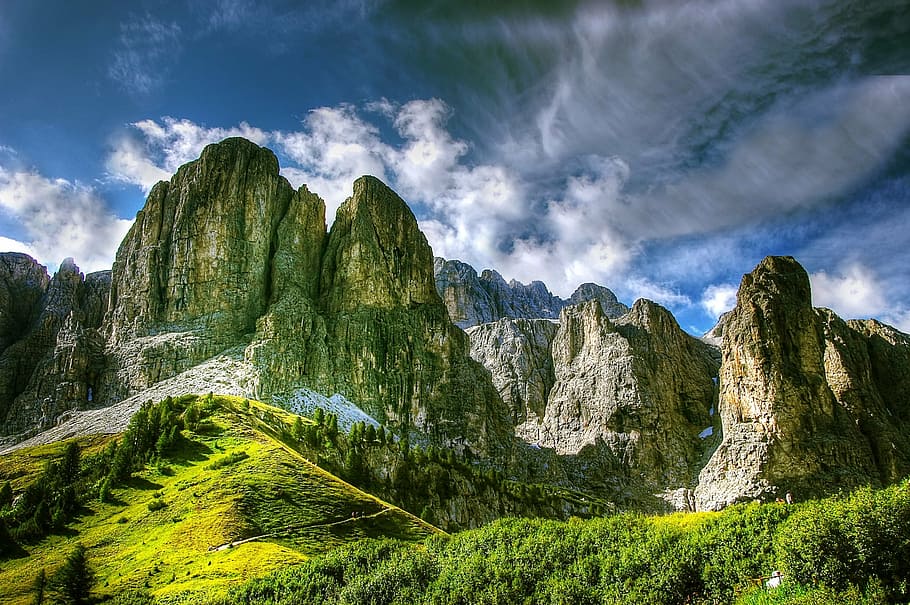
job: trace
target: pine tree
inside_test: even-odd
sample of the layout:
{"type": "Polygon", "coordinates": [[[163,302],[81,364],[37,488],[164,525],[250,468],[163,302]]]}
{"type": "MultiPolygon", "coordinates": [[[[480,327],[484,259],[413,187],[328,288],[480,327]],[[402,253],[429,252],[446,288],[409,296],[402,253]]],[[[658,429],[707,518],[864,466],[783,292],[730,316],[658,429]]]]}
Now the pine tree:
{"type": "Polygon", "coordinates": [[[314,421],[319,425],[323,425],[325,418],[325,414],[323,408],[317,407],[314,412],[313,417],[314,421]]]}
{"type": "Polygon", "coordinates": [[[20,547],[19,546],[11,535],[7,526],[7,522],[4,518],[0,517],[0,559],[10,556],[19,551],[20,547]]]}
{"type": "Polygon", "coordinates": [[[52,582],[52,587],[59,595],[63,603],[70,605],[82,605],[90,602],[90,593],[93,581],[93,575],[88,565],[85,546],[78,544],[67,558],[63,565],[54,575],[52,582]]]}
{"type": "Polygon", "coordinates": [[[292,435],[295,440],[299,442],[303,440],[305,435],[304,426],[301,417],[297,416],[293,424],[292,431],[292,435]]]}
{"type": "Polygon", "coordinates": [[[364,433],[364,441],[368,444],[372,445],[376,440],[377,435],[375,427],[371,424],[367,424],[364,433]]]}
{"type": "Polygon", "coordinates": [[[0,510],[7,508],[12,506],[13,499],[13,495],[11,485],[9,481],[5,481],[0,488],[0,510]]]}
{"type": "Polygon", "coordinates": [[[65,449],[63,458],[60,467],[60,474],[65,484],[70,485],[74,484],[77,480],[79,475],[81,459],[80,458],[80,449],[78,445],[75,441],[71,441],[67,445],[65,449]]]}

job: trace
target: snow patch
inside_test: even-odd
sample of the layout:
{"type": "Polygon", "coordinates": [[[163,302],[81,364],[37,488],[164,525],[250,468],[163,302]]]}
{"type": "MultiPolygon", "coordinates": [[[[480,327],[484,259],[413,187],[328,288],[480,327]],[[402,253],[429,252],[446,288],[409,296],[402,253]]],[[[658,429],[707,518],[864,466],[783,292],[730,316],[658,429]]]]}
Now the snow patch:
{"type": "Polygon", "coordinates": [[[713,427],[709,426],[700,433],[699,434],[699,438],[704,439],[713,435],[713,427]]]}
{"type": "Polygon", "coordinates": [[[286,396],[273,396],[272,399],[275,404],[290,411],[311,417],[317,408],[321,408],[326,412],[334,414],[338,417],[339,428],[348,433],[355,422],[363,422],[378,428],[381,423],[365,412],[359,407],[342,395],[336,393],[329,397],[306,388],[301,388],[286,396]]]}

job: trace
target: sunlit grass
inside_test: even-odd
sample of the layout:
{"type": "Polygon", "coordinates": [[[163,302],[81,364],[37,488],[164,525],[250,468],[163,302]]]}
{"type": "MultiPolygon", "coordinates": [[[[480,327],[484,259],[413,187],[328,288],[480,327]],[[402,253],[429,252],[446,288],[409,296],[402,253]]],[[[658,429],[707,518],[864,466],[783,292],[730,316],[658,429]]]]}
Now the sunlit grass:
{"type": "MultiPolygon", "coordinates": [[[[294,421],[295,415],[263,404],[230,397],[216,397],[211,416],[201,423],[199,433],[183,432],[185,437],[160,465],[136,474],[129,484],[112,489],[112,503],[89,502],[65,535],[53,535],[34,545],[26,545],[27,557],[3,562],[0,571],[0,604],[29,603],[29,585],[43,567],[50,575],[78,542],[84,544],[97,577],[96,590],[99,594],[114,594],[127,589],[144,588],[159,598],[188,593],[219,595],[228,587],[362,537],[392,537],[418,540],[438,529],[355,488],[315,466],[275,438],[294,421]],[[219,546],[262,535],[267,537],[218,550],[219,546]],[[212,462],[238,458],[241,451],[246,457],[213,469],[212,462]],[[150,511],[151,501],[162,501],[165,506],[150,511]]],[[[20,451],[0,459],[0,476],[15,477],[13,485],[18,490],[39,472],[44,461],[61,455],[62,443],[20,451]]],[[[80,441],[84,454],[101,449],[109,438],[91,437],[80,441]]]]}

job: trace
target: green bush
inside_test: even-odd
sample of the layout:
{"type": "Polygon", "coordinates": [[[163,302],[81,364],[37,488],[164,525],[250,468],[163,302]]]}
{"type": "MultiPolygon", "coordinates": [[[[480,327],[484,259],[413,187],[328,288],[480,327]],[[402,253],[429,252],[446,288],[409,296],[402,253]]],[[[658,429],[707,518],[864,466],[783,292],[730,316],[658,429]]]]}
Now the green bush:
{"type": "Polygon", "coordinates": [[[910,483],[905,483],[878,492],[865,487],[846,499],[833,498],[805,503],[781,528],[776,537],[775,548],[784,569],[796,582],[804,584],[820,583],[836,590],[845,590],[851,586],[866,587],[871,580],[878,582],[890,599],[905,600],[910,596],[910,490],[910,483]]]}
{"type": "Polygon", "coordinates": [[[685,603],[737,603],[741,605],[818,605],[823,604],[874,605],[906,601],[910,540],[910,487],[907,483],[881,491],[861,490],[852,496],[790,506],[775,504],[734,506],[718,515],[698,517],[691,521],[627,514],[571,523],[523,519],[502,519],[484,527],[450,536],[435,536],[416,546],[392,541],[366,541],[337,549],[298,566],[249,583],[230,594],[233,603],[419,603],[446,604],[522,603],[549,604],[628,603],[662,605],[685,603]],[[786,579],[782,589],[747,589],[757,578],[766,577],[774,569],[783,569],[786,579]]]}
{"type": "Polygon", "coordinates": [[[216,460],[205,467],[209,470],[216,470],[236,463],[248,458],[248,454],[244,451],[238,451],[216,460]]]}
{"type": "Polygon", "coordinates": [[[153,512],[166,508],[167,504],[166,502],[157,498],[154,498],[148,502],[147,506],[148,510],[153,512]]]}

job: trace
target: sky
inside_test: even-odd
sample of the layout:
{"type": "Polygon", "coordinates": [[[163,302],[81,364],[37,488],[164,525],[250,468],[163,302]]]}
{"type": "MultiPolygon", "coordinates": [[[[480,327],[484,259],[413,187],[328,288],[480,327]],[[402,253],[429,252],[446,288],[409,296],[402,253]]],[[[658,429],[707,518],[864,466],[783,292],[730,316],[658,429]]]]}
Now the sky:
{"type": "Polygon", "coordinates": [[[0,249],[28,252],[52,271],[69,255],[86,272],[110,267],[119,244],[152,186],[198,155],[205,144],[240,135],[274,150],[291,185],[306,185],[326,200],[329,223],[357,177],[372,173],[393,187],[412,207],[436,255],[499,271],[506,279],[543,280],[554,293],[565,297],[588,280],[609,286],[626,304],[647,297],[671,309],[685,330],[700,335],[734,304],[739,279],[768,254],[793,255],[810,272],[814,305],[829,307],[845,318],[874,317],[910,331],[910,0],[771,0],[531,2],[332,0],[175,0],[135,1],[3,0],[0,11],[0,249]]]}

